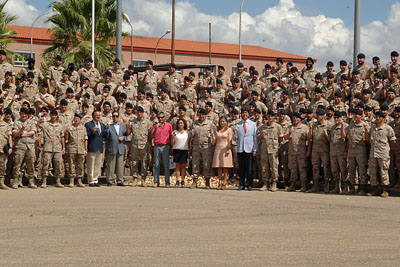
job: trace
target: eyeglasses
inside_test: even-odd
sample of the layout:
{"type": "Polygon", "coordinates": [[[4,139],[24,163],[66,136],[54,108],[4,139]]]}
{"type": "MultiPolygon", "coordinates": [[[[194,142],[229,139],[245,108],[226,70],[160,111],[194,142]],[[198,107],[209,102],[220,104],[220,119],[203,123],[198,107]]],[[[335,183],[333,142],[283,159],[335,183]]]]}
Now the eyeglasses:
{"type": "Polygon", "coordinates": [[[117,115],[113,115],[112,117],[116,118],[120,116],[117,115]]]}
{"type": "Polygon", "coordinates": [[[165,117],[158,117],[159,119],[163,119],[165,117]]]}

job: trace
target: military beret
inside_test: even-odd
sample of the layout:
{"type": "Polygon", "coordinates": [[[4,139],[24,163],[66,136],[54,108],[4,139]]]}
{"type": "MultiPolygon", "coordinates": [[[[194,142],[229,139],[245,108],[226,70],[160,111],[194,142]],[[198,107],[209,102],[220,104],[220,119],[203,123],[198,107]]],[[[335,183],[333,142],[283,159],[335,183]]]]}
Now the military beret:
{"type": "Polygon", "coordinates": [[[44,80],[41,84],[42,87],[48,88],[48,83],[45,81],[44,80]]]}
{"type": "Polygon", "coordinates": [[[301,113],[307,113],[307,110],[304,108],[300,108],[299,111],[301,113]]]}
{"type": "Polygon", "coordinates": [[[2,55],[6,56],[7,54],[5,50],[1,49],[0,51],[0,55],[2,55]]]}
{"type": "Polygon", "coordinates": [[[68,69],[73,71],[75,68],[75,67],[74,63],[69,63],[68,65],[68,69]]]}
{"type": "Polygon", "coordinates": [[[313,114],[313,110],[310,108],[309,107],[306,111],[307,114],[313,114]]]}
{"type": "Polygon", "coordinates": [[[373,111],[373,108],[370,106],[365,106],[364,109],[366,111],[373,111]]]}
{"type": "Polygon", "coordinates": [[[322,93],[322,89],[318,87],[317,86],[314,90],[315,93],[322,93]]]}
{"type": "Polygon", "coordinates": [[[85,77],[84,79],[83,77],[83,81],[90,81],[89,78],[85,77]]]}
{"type": "Polygon", "coordinates": [[[283,109],[281,109],[280,111],[279,109],[279,114],[282,115],[287,115],[287,111],[283,109]]]}
{"type": "Polygon", "coordinates": [[[60,102],[60,105],[64,105],[67,106],[68,105],[68,101],[66,99],[62,99],[60,102]]]}
{"type": "Polygon", "coordinates": [[[147,60],[147,64],[152,65],[154,65],[152,60],[147,60]]]}
{"type": "Polygon", "coordinates": [[[4,113],[7,114],[12,115],[13,112],[12,112],[11,108],[6,108],[5,110],[4,108],[4,113]]]}
{"type": "Polygon", "coordinates": [[[271,65],[269,64],[267,64],[263,67],[266,69],[272,69],[271,65]]]}
{"type": "Polygon", "coordinates": [[[319,73],[315,75],[315,79],[319,79],[322,80],[323,78],[321,74],[319,73]]]}
{"type": "Polygon", "coordinates": [[[175,66],[177,65],[173,63],[169,65],[171,66],[169,67],[171,67],[175,69],[178,68],[175,66]]]}
{"type": "Polygon", "coordinates": [[[125,107],[128,108],[133,108],[133,104],[128,102],[129,103],[126,103],[125,107]]]}
{"type": "Polygon", "coordinates": [[[296,79],[293,80],[293,83],[300,85],[300,80],[296,78],[296,79]]]}
{"type": "Polygon", "coordinates": [[[360,71],[357,69],[353,70],[352,73],[353,75],[357,75],[360,74],[360,71]]]}
{"type": "Polygon", "coordinates": [[[27,62],[30,63],[35,63],[35,59],[30,57],[31,58],[28,58],[27,62]]]}
{"type": "Polygon", "coordinates": [[[344,60],[340,60],[340,65],[343,66],[347,66],[347,62],[344,60]]]}
{"type": "Polygon", "coordinates": [[[70,75],[70,74],[67,70],[63,70],[62,74],[65,74],[70,75]]]}
{"type": "Polygon", "coordinates": [[[74,116],[74,117],[78,117],[78,118],[82,119],[82,115],[78,114],[79,113],[75,113],[74,116]]]}
{"type": "Polygon", "coordinates": [[[282,102],[278,102],[277,105],[277,107],[284,108],[284,104],[282,102]]]}
{"type": "Polygon", "coordinates": [[[110,85],[106,85],[103,87],[103,91],[105,89],[111,90],[111,89],[110,85]]]}
{"type": "Polygon", "coordinates": [[[66,93],[74,93],[74,90],[72,88],[68,87],[66,90],[66,93]]]}
{"type": "Polygon", "coordinates": [[[393,88],[389,88],[388,91],[388,92],[392,92],[392,93],[396,94],[396,92],[393,88]]]}
{"type": "Polygon", "coordinates": [[[185,95],[181,95],[180,98],[183,99],[187,100],[187,96],[185,95]]]}
{"type": "Polygon", "coordinates": [[[335,111],[333,106],[330,106],[326,109],[330,111],[335,111]]]}
{"type": "Polygon", "coordinates": [[[387,104],[383,103],[380,108],[382,110],[389,110],[389,106],[387,104]]]}
{"type": "Polygon", "coordinates": [[[363,114],[362,110],[358,109],[354,109],[353,112],[354,114],[358,115],[362,115],[363,114]]]}
{"type": "Polygon", "coordinates": [[[360,52],[357,56],[357,58],[361,59],[359,58],[365,58],[365,54],[361,53],[360,52]]]}
{"type": "Polygon", "coordinates": [[[340,76],[340,78],[345,80],[349,80],[347,75],[345,74],[344,74],[340,76]]]}
{"type": "Polygon", "coordinates": [[[223,82],[223,81],[218,78],[216,80],[216,84],[221,84],[222,86],[223,82]]]}
{"type": "Polygon", "coordinates": [[[253,75],[259,75],[258,71],[256,70],[254,70],[253,73],[253,75]]]}
{"type": "Polygon", "coordinates": [[[103,105],[104,108],[105,105],[109,105],[111,108],[111,103],[109,101],[105,101],[103,105]]]}
{"type": "Polygon", "coordinates": [[[185,76],[184,79],[184,81],[191,81],[189,77],[187,76],[185,76]]]}
{"type": "Polygon", "coordinates": [[[252,95],[259,96],[259,93],[257,91],[253,90],[251,93],[252,95]]]}
{"type": "Polygon", "coordinates": [[[89,105],[87,103],[83,103],[82,106],[82,108],[89,108],[89,105]]]}
{"type": "Polygon", "coordinates": [[[207,103],[206,101],[206,106],[213,107],[213,106],[212,102],[208,101],[207,103]]]}
{"type": "Polygon", "coordinates": [[[144,95],[146,94],[144,90],[145,89],[141,89],[137,92],[144,95]]]}
{"type": "Polygon", "coordinates": [[[34,108],[29,108],[29,114],[35,114],[36,113],[34,108]]]}
{"type": "Polygon", "coordinates": [[[391,53],[391,57],[398,57],[399,55],[400,54],[396,51],[392,51],[391,53]]]}
{"type": "Polygon", "coordinates": [[[328,74],[327,78],[329,79],[334,78],[334,74],[330,73],[331,74],[328,74]]]}
{"type": "Polygon", "coordinates": [[[334,96],[337,97],[343,97],[343,96],[342,92],[338,91],[335,91],[334,96]]]}
{"type": "Polygon", "coordinates": [[[283,59],[279,57],[277,59],[276,57],[276,62],[278,62],[283,63],[283,59]]]}
{"type": "Polygon", "coordinates": [[[198,110],[198,114],[206,114],[206,110],[203,108],[199,108],[198,110]]]}
{"type": "Polygon", "coordinates": [[[237,77],[233,79],[233,82],[236,83],[240,83],[240,79],[237,77]]]}
{"type": "Polygon", "coordinates": [[[292,67],[293,65],[293,64],[290,60],[288,63],[287,61],[287,66],[288,66],[292,67]]]}
{"type": "Polygon", "coordinates": [[[220,65],[219,64],[218,69],[220,69],[225,70],[224,66],[220,65]]]}
{"type": "Polygon", "coordinates": [[[324,110],[327,108],[323,105],[319,105],[318,104],[317,109],[321,109],[324,110]]]}
{"type": "Polygon", "coordinates": [[[186,108],[184,106],[180,106],[179,109],[180,110],[186,111],[186,108]]]}
{"type": "Polygon", "coordinates": [[[362,94],[372,94],[371,90],[369,89],[363,89],[362,92],[362,94]]]}
{"type": "Polygon", "coordinates": [[[190,71],[188,75],[191,76],[195,77],[195,73],[192,71],[190,71]]]}
{"type": "Polygon", "coordinates": [[[24,92],[23,88],[21,87],[17,87],[16,90],[16,92],[24,92]]]}
{"type": "Polygon", "coordinates": [[[282,92],[282,94],[289,95],[289,91],[286,89],[285,88],[282,92]]]}
{"type": "Polygon", "coordinates": [[[292,67],[291,70],[291,72],[298,72],[298,68],[296,67],[292,67]]]}
{"type": "Polygon", "coordinates": [[[252,102],[248,105],[251,106],[255,108],[258,106],[253,102],[252,102]]]}
{"type": "Polygon", "coordinates": [[[360,93],[356,93],[354,97],[354,98],[362,100],[362,97],[360,93]]]}
{"type": "Polygon", "coordinates": [[[63,61],[62,60],[62,59],[61,55],[57,55],[55,58],[55,60],[63,61]]]}
{"type": "Polygon", "coordinates": [[[395,112],[400,112],[400,106],[398,106],[395,108],[395,112]]]}
{"type": "Polygon", "coordinates": [[[375,112],[375,116],[379,116],[383,118],[385,118],[386,117],[384,113],[380,111],[376,111],[378,112],[375,112]]]}
{"type": "Polygon", "coordinates": [[[127,94],[124,92],[123,92],[119,94],[119,96],[125,98],[123,99],[127,99],[127,94]]]}
{"type": "Polygon", "coordinates": [[[117,58],[115,58],[113,62],[113,63],[117,63],[120,64],[120,60],[117,58]]]}
{"type": "Polygon", "coordinates": [[[276,114],[273,110],[269,109],[267,113],[267,115],[276,116],[276,114]]]}
{"type": "Polygon", "coordinates": [[[160,91],[167,94],[169,93],[168,89],[164,88],[160,91]]]}
{"type": "Polygon", "coordinates": [[[90,99],[90,94],[88,93],[86,93],[82,96],[87,98],[90,99]]]}
{"type": "Polygon", "coordinates": [[[381,59],[377,56],[374,56],[372,59],[373,62],[380,60],[381,59]]]}
{"type": "Polygon", "coordinates": [[[104,75],[110,77],[112,77],[112,73],[111,72],[107,70],[108,71],[105,71],[104,75]]]}
{"type": "Polygon", "coordinates": [[[306,60],[306,62],[310,62],[309,61],[313,64],[314,64],[314,60],[310,57],[309,56],[306,60]]]}
{"type": "MultiPolygon", "coordinates": [[[[357,105],[358,108],[365,109],[365,106],[363,102],[359,102],[357,105]]],[[[371,109],[372,111],[372,108],[371,109]]]]}
{"type": "Polygon", "coordinates": [[[138,112],[144,112],[144,111],[143,107],[139,106],[138,106],[136,110],[138,112]]]}
{"type": "Polygon", "coordinates": [[[206,66],[205,69],[206,70],[210,70],[211,72],[212,68],[210,66],[206,66]]]}
{"type": "Polygon", "coordinates": [[[58,115],[58,114],[57,110],[53,109],[50,111],[51,116],[52,115],[58,115]]]}
{"type": "Polygon", "coordinates": [[[271,83],[278,82],[277,78],[273,77],[271,79],[271,83]]]}
{"type": "MultiPolygon", "coordinates": [[[[298,118],[303,119],[302,115],[300,113],[296,112],[295,113],[294,111],[293,116],[298,118]]],[[[304,111],[303,113],[305,113],[304,111]]]]}
{"type": "Polygon", "coordinates": [[[239,113],[237,109],[235,108],[233,108],[232,111],[233,114],[238,115],[239,113]]]}
{"type": "Polygon", "coordinates": [[[87,57],[85,61],[88,62],[93,62],[93,59],[91,57],[87,57]]]}
{"type": "Polygon", "coordinates": [[[235,101],[235,97],[233,95],[229,95],[228,100],[235,101]]]}
{"type": "Polygon", "coordinates": [[[334,112],[334,117],[342,117],[341,114],[341,112],[337,111],[334,112]]]}
{"type": "Polygon", "coordinates": [[[209,88],[205,89],[205,91],[211,95],[212,94],[212,90],[209,88]]]}
{"type": "Polygon", "coordinates": [[[261,110],[259,108],[255,108],[254,111],[254,113],[261,114],[261,110]]]}
{"type": "Polygon", "coordinates": [[[327,66],[334,66],[333,62],[332,61],[328,61],[327,64],[327,66]]]}
{"type": "Polygon", "coordinates": [[[237,63],[237,67],[244,67],[243,63],[239,62],[237,63]]]}
{"type": "Polygon", "coordinates": [[[303,88],[301,88],[297,90],[299,91],[297,92],[302,93],[306,93],[306,90],[303,88]]]}
{"type": "Polygon", "coordinates": [[[390,72],[393,73],[398,74],[398,70],[395,68],[391,68],[390,72]]]}
{"type": "Polygon", "coordinates": [[[316,115],[323,115],[321,116],[325,115],[325,111],[321,109],[317,109],[316,111],[316,115]]]}
{"type": "Polygon", "coordinates": [[[128,75],[127,73],[123,75],[123,80],[130,80],[131,77],[129,73],[128,75]]]}

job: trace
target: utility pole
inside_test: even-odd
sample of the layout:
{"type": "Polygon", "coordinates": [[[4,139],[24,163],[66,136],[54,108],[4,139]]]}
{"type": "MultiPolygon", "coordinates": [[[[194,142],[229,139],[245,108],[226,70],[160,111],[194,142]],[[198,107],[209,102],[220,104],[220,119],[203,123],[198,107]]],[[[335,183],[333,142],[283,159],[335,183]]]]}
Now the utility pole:
{"type": "Polygon", "coordinates": [[[212,56],[211,58],[212,52],[211,53],[212,49],[211,47],[212,45],[211,39],[212,41],[211,37],[212,39],[212,35],[211,28],[212,30],[211,25],[211,23],[209,23],[209,64],[211,64],[211,60],[212,56]]]}
{"type": "Polygon", "coordinates": [[[175,0],[172,0],[172,31],[171,48],[171,64],[174,64],[175,60],[175,0]]]}
{"type": "Polygon", "coordinates": [[[117,11],[116,30],[116,56],[121,62],[120,67],[121,69],[122,61],[122,0],[117,0],[117,11]]]}
{"type": "Polygon", "coordinates": [[[353,65],[354,67],[357,66],[357,56],[360,52],[360,0],[355,0],[355,4],[354,23],[354,40],[353,59],[353,65]]]}

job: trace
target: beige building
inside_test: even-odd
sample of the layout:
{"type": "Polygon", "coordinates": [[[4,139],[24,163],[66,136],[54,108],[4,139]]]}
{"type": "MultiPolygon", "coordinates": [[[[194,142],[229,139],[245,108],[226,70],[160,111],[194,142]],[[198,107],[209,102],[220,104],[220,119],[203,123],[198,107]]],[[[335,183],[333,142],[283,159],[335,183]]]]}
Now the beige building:
{"type": "MultiPolygon", "coordinates": [[[[133,49],[131,54],[131,37],[127,36],[122,38],[122,65],[125,67],[132,63],[135,67],[144,66],[146,61],[150,58],[156,64],[165,64],[170,62],[171,43],[171,39],[163,38],[159,43],[157,50],[157,60],[155,55],[156,45],[159,38],[155,37],[133,36],[132,41],[133,45],[133,49]]],[[[252,45],[242,45],[242,61],[247,68],[253,65],[262,75],[265,64],[269,64],[275,67],[275,61],[278,56],[286,62],[290,61],[297,66],[303,67],[305,62],[306,57],[252,45]]],[[[194,64],[208,64],[210,59],[209,42],[183,40],[175,40],[175,63],[194,64]]],[[[224,66],[226,70],[226,74],[230,75],[235,70],[239,55],[239,46],[235,44],[221,43],[211,42],[211,63],[224,66]]],[[[9,25],[9,27],[17,32],[18,36],[14,38],[15,43],[9,45],[7,49],[20,53],[27,59],[30,55],[30,49],[31,28],[26,26],[9,25]]],[[[33,28],[33,55],[36,60],[36,66],[40,66],[43,51],[51,45],[51,30],[47,28],[33,28]]],[[[14,65],[17,73],[23,64],[21,61],[15,61],[14,65]]]]}

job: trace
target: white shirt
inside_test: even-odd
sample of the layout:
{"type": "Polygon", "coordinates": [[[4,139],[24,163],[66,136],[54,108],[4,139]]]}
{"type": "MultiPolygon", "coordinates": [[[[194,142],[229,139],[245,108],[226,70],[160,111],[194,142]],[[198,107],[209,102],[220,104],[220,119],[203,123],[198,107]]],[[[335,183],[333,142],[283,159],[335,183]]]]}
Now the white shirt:
{"type": "Polygon", "coordinates": [[[113,123],[113,125],[116,131],[117,135],[119,135],[120,126],[118,122],[118,124],[113,123]]]}
{"type": "Polygon", "coordinates": [[[182,150],[188,150],[188,142],[189,138],[188,131],[183,132],[185,133],[181,133],[178,131],[174,131],[175,135],[175,144],[173,145],[173,149],[182,150]]]}

